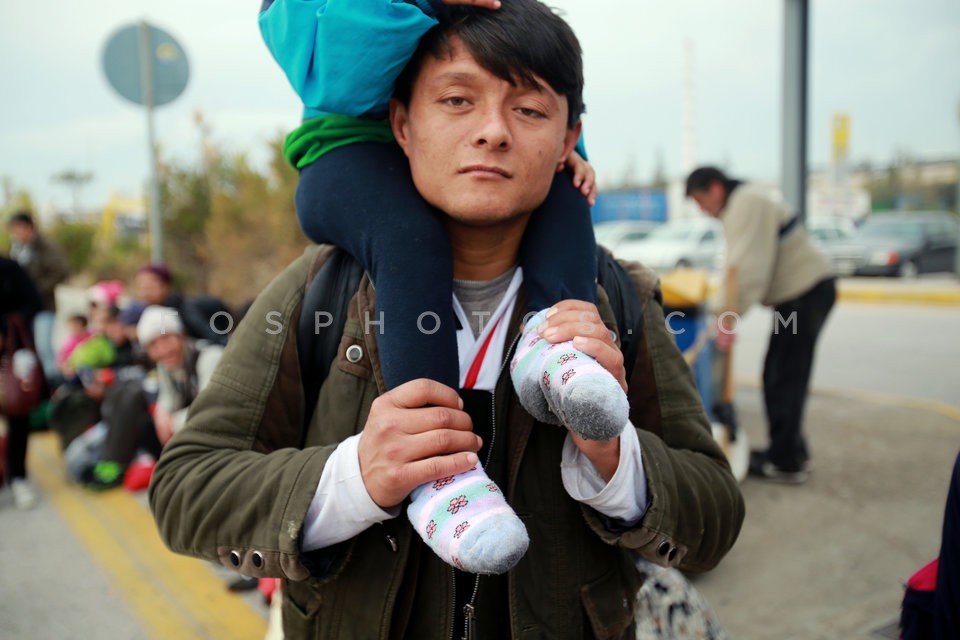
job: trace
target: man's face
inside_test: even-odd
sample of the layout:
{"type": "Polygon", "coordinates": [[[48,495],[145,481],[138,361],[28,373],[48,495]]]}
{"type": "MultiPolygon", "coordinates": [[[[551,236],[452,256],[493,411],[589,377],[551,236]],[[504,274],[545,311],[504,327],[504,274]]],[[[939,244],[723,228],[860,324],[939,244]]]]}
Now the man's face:
{"type": "Polygon", "coordinates": [[[718,217],[726,202],[726,194],[722,184],[719,182],[715,181],[710,183],[706,190],[693,191],[691,195],[703,212],[712,217],[718,217]]]}
{"type": "Polygon", "coordinates": [[[394,100],[391,104],[391,122],[398,142],[408,157],[415,186],[426,200],[458,222],[483,226],[494,225],[531,212],[545,199],[559,164],[565,161],[579,137],[579,126],[569,130],[567,100],[538,78],[541,87],[513,86],[481,67],[457,38],[452,36],[452,56],[440,60],[427,55],[412,89],[409,104],[405,106],[394,100]]]}
{"type": "Polygon", "coordinates": [[[21,222],[15,222],[9,225],[10,234],[18,244],[27,244],[34,238],[34,229],[31,225],[21,222]]]}
{"type": "Polygon", "coordinates": [[[181,334],[175,333],[168,333],[159,335],[146,348],[147,354],[153,361],[169,370],[176,369],[181,366],[183,359],[184,338],[181,334]]]}

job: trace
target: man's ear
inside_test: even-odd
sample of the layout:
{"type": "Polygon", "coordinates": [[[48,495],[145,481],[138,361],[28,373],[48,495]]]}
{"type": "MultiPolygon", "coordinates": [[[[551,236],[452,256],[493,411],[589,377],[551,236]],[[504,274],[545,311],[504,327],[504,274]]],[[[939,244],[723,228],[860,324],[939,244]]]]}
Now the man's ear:
{"type": "Polygon", "coordinates": [[[393,133],[397,142],[406,153],[409,142],[409,118],[406,106],[396,99],[391,99],[389,105],[389,119],[393,133]]]}
{"type": "Polygon", "coordinates": [[[560,160],[561,165],[565,164],[570,154],[575,148],[580,136],[582,127],[582,123],[578,120],[574,127],[567,129],[565,134],[563,150],[560,160]]]}

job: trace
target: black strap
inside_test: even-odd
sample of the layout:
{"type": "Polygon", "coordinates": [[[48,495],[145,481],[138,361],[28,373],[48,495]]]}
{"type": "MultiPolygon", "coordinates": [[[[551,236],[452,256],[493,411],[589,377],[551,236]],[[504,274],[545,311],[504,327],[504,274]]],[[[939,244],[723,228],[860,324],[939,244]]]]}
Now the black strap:
{"type": "Polygon", "coordinates": [[[781,226],[778,232],[778,238],[781,239],[785,236],[794,228],[799,224],[801,220],[799,214],[791,218],[781,226]]]}
{"type": "Polygon", "coordinates": [[[362,266],[343,250],[337,249],[326,261],[312,280],[305,293],[297,328],[297,347],[305,402],[304,409],[304,424],[305,430],[312,417],[321,387],[337,354],[347,314],[347,308],[358,287],[363,274],[362,266]],[[315,314],[319,313],[330,313],[329,317],[321,315],[319,324],[315,314]]]}

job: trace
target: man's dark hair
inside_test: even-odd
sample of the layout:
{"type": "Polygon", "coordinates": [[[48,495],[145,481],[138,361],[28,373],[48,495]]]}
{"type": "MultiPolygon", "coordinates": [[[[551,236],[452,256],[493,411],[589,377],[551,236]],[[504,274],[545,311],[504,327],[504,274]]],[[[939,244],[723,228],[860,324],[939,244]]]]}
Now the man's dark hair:
{"type": "Polygon", "coordinates": [[[706,166],[695,169],[688,177],[686,183],[686,196],[690,196],[695,192],[699,192],[706,191],[713,182],[720,182],[725,188],[733,181],[719,169],[710,166],[706,166]]]}
{"type": "Polygon", "coordinates": [[[35,228],[35,223],[32,214],[24,209],[16,212],[9,217],[8,226],[11,226],[15,224],[24,224],[32,228],[35,228]]]}
{"type": "Polygon", "coordinates": [[[452,55],[450,36],[458,36],[467,50],[485,70],[512,84],[521,83],[535,87],[539,86],[534,76],[541,78],[556,92],[566,97],[568,106],[568,128],[574,127],[584,112],[582,51],[579,42],[569,25],[548,7],[537,0],[503,0],[500,10],[492,10],[463,5],[445,6],[438,15],[439,23],[423,36],[415,53],[397,80],[394,97],[405,105],[409,104],[414,83],[420,72],[425,55],[438,59],[452,55]]]}

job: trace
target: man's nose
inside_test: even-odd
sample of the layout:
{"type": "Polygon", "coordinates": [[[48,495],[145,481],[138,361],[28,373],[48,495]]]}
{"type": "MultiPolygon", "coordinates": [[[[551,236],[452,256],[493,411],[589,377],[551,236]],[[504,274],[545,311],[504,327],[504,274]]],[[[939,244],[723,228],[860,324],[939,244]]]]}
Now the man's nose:
{"type": "Polygon", "coordinates": [[[482,111],[480,120],[474,138],[474,146],[485,147],[498,150],[507,150],[512,143],[512,137],[506,114],[501,109],[491,108],[482,111]]]}

